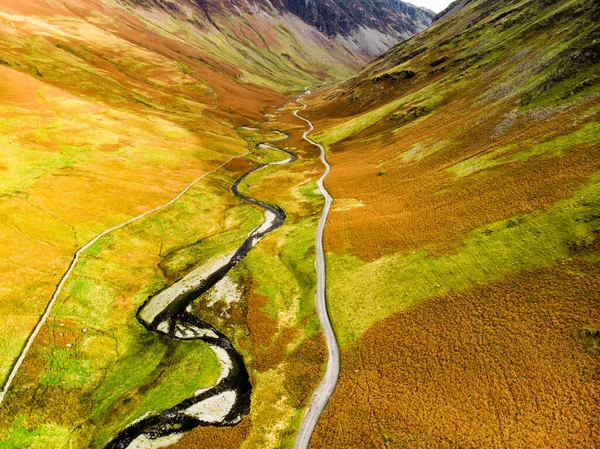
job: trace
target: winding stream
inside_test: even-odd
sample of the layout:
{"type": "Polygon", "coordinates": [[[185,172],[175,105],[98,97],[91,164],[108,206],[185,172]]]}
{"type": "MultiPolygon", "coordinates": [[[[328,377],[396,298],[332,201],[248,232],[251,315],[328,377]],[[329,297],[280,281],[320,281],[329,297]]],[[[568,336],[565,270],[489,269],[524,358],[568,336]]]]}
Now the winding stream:
{"type": "Polygon", "coordinates": [[[253,173],[268,166],[295,162],[296,156],[290,152],[265,144],[259,144],[256,148],[273,147],[288,154],[288,159],[268,164],[261,164],[246,173],[235,182],[231,190],[235,196],[265,210],[265,220],[260,226],[251,231],[241,246],[234,251],[211,260],[193,271],[174,284],[147,300],[137,311],[137,320],[150,331],[174,340],[201,340],[208,344],[217,356],[222,366],[222,373],[215,386],[198,391],[191,397],[164,411],[147,415],[132,423],[122,431],[107,445],[105,449],[133,449],[150,447],[159,439],[171,436],[175,437],[198,426],[232,426],[240,422],[250,409],[251,384],[243,359],[226,336],[209,324],[188,312],[188,307],[192,302],[214,286],[230,272],[265,235],[280,227],[284,223],[286,215],[280,208],[246,196],[239,192],[239,185],[253,173]]]}

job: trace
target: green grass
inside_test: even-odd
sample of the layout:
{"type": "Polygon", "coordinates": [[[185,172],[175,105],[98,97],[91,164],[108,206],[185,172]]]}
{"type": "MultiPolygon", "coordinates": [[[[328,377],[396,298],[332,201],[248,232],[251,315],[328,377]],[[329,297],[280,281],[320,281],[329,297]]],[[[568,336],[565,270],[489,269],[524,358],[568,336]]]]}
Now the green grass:
{"type": "Polygon", "coordinates": [[[34,184],[38,179],[47,174],[55,171],[72,167],[77,163],[89,160],[91,147],[85,146],[80,147],[63,145],[60,152],[52,152],[30,149],[24,154],[21,147],[11,141],[6,137],[0,137],[0,143],[4,144],[0,162],[6,165],[9,173],[3,175],[0,181],[0,195],[6,195],[25,190],[34,184]]]}
{"type": "Polygon", "coordinates": [[[403,97],[392,101],[372,111],[366,113],[325,130],[312,135],[314,140],[326,147],[343,140],[366,129],[375,124],[409,101],[403,97]]]}
{"type": "Polygon", "coordinates": [[[261,164],[268,164],[285,160],[289,158],[288,154],[276,148],[270,147],[255,148],[247,158],[261,164]]]}
{"type": "Polygon", "coordinates": [[[128,356],[122,357],[92,396],[94,405],[90,417],[95,424],[95,446],[101,447],[121,429],[124,423],[132,422],[148,412],[164,410],[191,396],[199,389],[209,387],[215,384],[221,372],[221,366],[215,354],[205,343],[198,341],[182,341],[175,343],[165,343],[157,335],[144,333],[138,336],[140,343],[132,347],[128,356]]]}
{"type": "Polygon", "coordinates": [[[192,75],[193,73],[188,66],[181,62],[177,61],[178,68],[179,67],[182,71],[183,73],[188,75],[192,75]]]}
{"type": "Polygon", "coordinates": [[[549,265],[572,255],[573,250],[589,244],[593,239],[594,232],[600,230],[600,173],[587,186],[579,191],[571,198],[558,202],[547,211],[538,211],[528,215],[494,223],[472,232],[464,241],[458,254],[439,257],[431,257],[422,252],[406,255],[387,256],[372,262],[366,262],[354,256],[327,254],[328,295],[332,319],[338,337],[343,345],[348,345],[373,324],[395,313],[409,308],[428,298],[444,294],[451,291],[461,291],[480,283],[490,282],[513,272],[549,265]]]}
{"type": "Polygon", "coordinates": [[[286,231],[284,243],[281,247],[280,257],[275,258],[268,254],[262,253],[259,248],[249,254],[245,262],[251,271],[255,280],[259,283],[256,291],[270,299],[264,310],[271,318],[277,318],[279,313],[283,311],[292,311],[310,337],[319,331],[319,323],[315,313],[314,299],[316,282],[314,268],[314,234],[316,230],[316,220],[312,218],[307,218],[291,226],[285,226],[281,231],[286,231]]]}
{"type": "Polygon", "coordinates": [[[468,159],[447,169],[459,177],[464,177],[479,171],[492,168],[504,164],[516,162],[522,163],[534,157],[557,157],[563,155],[565,152],[578,145],[592,145],[600,142],[600,123],[592,122],[584,125],[576,131],[544,142],[536,143],[534,139],[529,139],[517,144],[513,144],[501,147],[483,155],[468,159]]]}
{"type": "Polygon", "coordinates": [[[300,289],[301,295],[299,311],[299,319],[302,321],[308,320],[307,327],[310,336],[320,331],[319,323],[315,313],[315,288],[316,284],[315,261],[315,249],[314,244],[317,222],[317,218],[307,218],[296,224],[293,229],[286,235],[286,240],[281,249],[281,259],[288,268],[294,277],[296,282],[300,289]]]}
{"type": "Polygon", "coordinates": [[[343,140],[360,132],[376,124],[389,115],[397,111],[399,115],[411,106],[420,105],[428,105],[435,107],[441,103],[442,99],[439,95],[436,95],[436,84],[431,84],[415,93],[395,99],[384,105],[337,125],[331,127],[323,131],[314,134],[314,140],[326,147],[343,140]],[[403,108],[403,110],[398,109],[403,108]]]}
{"type": "Polygon", "coordinates": [[[251,270],[254,278],[258,283],[257,292],[269,298],[269,302],[265,308],[265,312],[272,318],[276,319],[281,312],[296,308],[298,299],[301,295],[301,290],[292,273],[280,258],[275,258],[270,254],[262,252],[260,247],[256,247],[245,259],[246,266],[251,270]],[[277,283],[272,281],[277,279],[277,283]]]}
{"type": "Polygon", "coordinates": [[[600,142],[600,123],[593,122],[585,125],[575,132],[544,142],[538,144],[534,144],[525,151],[521,151],[513,155],[512,160],[514,161],[523,162],[535,156],[553,157],[562,155],[566,151],[577,145],[592,145],[600,142]]]}
{"type": "Polygon", "coordinates": [[[200,261],[205,261],[218,254],[224,254],[236,248],[244,241],[251,230],[262,222],[263,216],[259,210],[249,207],[250,213],[247,225],[242,228],[220,233],[216,235],[203,239],[198,242],[175,251],[161,262],[161,267],[167,274],[175,276],[186,271],[200,261]]]}
{"type": "Polygon", "coordinates": [[[92,379],[92,370],[90,364],[87,360],[83,360],[76,358],[73,351],[54,347],[52,348],[42,348],[40,351],[47,360],[48,365],[43,375],[40,380],[40,383],[45,386],[59,385],[68,388],[82,388],[92,379]]]}
{"type": "Polygon", "coordinates": [[[69,441],[69,429],[54,425],[42,425],[36,426],[28,424],[26,416],[18,416],[12,424],[12,428],[6,439],[0,440],[0,448],[5,449],[37,449],[60,448],[66,449],[72,447],[69,441]]]}
{"type": "Polygon", "coordinates": [[[85,317],[85,322],[88,326],[103,327],[111,311],[111,304],[114,299],[114,289],[110,286],[100,280],[84,276],[86,266],[77,266],[75,275],[68,284],[68,289],[71,300],[62,304],[56,308],[57,316],[68,318],[73,317],[85,317]]]}

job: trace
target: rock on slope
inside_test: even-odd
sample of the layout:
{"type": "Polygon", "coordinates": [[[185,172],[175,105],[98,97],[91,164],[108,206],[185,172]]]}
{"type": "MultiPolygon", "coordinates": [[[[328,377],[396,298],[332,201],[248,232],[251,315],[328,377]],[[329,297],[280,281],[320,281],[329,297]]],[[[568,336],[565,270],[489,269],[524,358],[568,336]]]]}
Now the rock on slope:
{"type": "Polygon", "coordinates": [[[226,2],[222,0],[199,1],[195,0],[121,0],[124,4],[128,3],[148,9],[160,9],[174,15],[186,14],[195,24],[199,20],[206,26],[212,26],[227,34],[231,29],[222,22],[225,18],[233,18],[241,23],[249,23],[257,20],[275,25],[282,22],[288,25],[300,18],[304,24],[317,29],[310,32],[314,38],[327,41],[329,46],[342,48],[350,53],[351,60],[357,57],[362,61],[368,61],[399,42],[427,28],[431,23],[434,15],[432,11],[397,0],[328,0],[324,1],[310,0],[231,0],[226,2]]]}
{"type": "Polygon", "coordinates": [[[313,0],[282,0],[287,9],[329,36],[334,36],[338,42],[342,42],[348,47],[357,52],[371,56],[376,56],[380,54],[392,45],[411,36],[416,33],[422,31],[430,25],[434,14],[430,10],[422,8],[397,0],[329,0],[324,2],[313,0]]]}
{"type": "Polygon", "coordinates": [[[435,16],[433,20],[435,22],[448,18],[452,15],[459,11],[463,8],[468,4],[472,2],[472,0],[456,0],[451,3],[443,10],[437,14],[435,16]]]}

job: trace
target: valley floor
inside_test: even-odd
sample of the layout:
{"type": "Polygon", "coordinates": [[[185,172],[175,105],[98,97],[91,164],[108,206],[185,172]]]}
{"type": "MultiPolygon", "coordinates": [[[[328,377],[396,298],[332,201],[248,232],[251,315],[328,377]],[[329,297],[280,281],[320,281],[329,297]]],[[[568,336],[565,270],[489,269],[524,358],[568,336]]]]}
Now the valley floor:
{"type": "Polygon", "coordinates": [[[597,448],[600,440],[600,72],[600,9],[595,0],[474,0],[456,3],[450,14],[354,73],[364,57],[292,15],[245,2],[156,1],[25,0],[0,5],[0,338],[0,379],[5,382],[0,399],[0,447],[10,449],[171,448],[175,449],[444,448],[597,448]],[[305,86],[329,82],[296,100],[305,86]]]}
{"type": "Polygon", "coordinates": [[[243,178],[237,187],[241,193],[281,207],[287,216],[284,226],[268,235],[224,279],[228,287],[220,283],[200,297],[189,310],[228,336],[247,364],[253,388],[250,416],[233,429],[201,428],[183,436],[175,447],[212,447],[219,438],[231,447],[233,436],[241,447],[272,446],[286,437],[291,445],[298,425],[311,394],[321,378],[325,362],[324,346],[314,302],[315,233],[322,201],[315,182],[320,170],[319,153],[303,140],[304,123],[292,114],[299,107],[290,102],[272,120],[238,130],[248,141],[252,152],[247,156],[232,157],[219,168],[201,177],[166,205],[101,234],[79,252],[39,327],[39,334],[33,336],[4,401],[2,412],[8,444],[17,447],[43,444],[58,447],[102,447],[128,424],[152,411],[163,410],[217,382],[223,366],[205,343],[193,341],[174,343],[149,335],[136,321],[136,309],[151,295],[213,256],[231,251],[254,229],[261,229],[262,213],[229,193],[233,180],[259,164],[272,164],[243,178]],[[300,156],[291,166],[280,165],[281,153],[273,145],[300,156]],[[155,261],[157,248],[162,256],[157,265],[155,261]],[[282,131],[292,136],[281,142],[282,131]],[[273,422],[279,423],[274,434],[273,422]]]}

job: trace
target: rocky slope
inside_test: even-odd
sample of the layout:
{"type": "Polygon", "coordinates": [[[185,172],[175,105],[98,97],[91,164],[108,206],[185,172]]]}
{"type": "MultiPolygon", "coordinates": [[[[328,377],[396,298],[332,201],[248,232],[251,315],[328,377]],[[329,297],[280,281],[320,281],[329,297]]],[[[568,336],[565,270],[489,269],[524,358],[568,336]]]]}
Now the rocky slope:
{"type": "Polygon", "coordinates": [[[332,36],[353,50],[368,56],[377,56],[392,45],[411,36],[416,33],[422,31],[430,25],[434,14],[430,10],[422,8],[397,0],[331,0],[323,2],[314,0],[281,0],[287,9],[329,36],[332,36]]]}
{"type": "Polygon", "coordinates": [[[236,35],[230,33],[231,29],[229,19],[234,18],[239,24],[257,21],[273,23],[278,22],[288,24],[298,18],[311,27],[316,28],[319,38],[325,36],[332,46],[343,48],[352,54],[352,59],[356,57],[366,62],[397,43],[427,28],[431,23],[434,15],[432,11],[397,0],[330,0],[324,1],[308,0],[234,0],[225,2],[221,0],[200,1],[190,0],[121,0],[121,4],[129,4],[149,10],[160,10],[175,17],[185,17],[192,23],[207,28],[213,27],[235,39],[236,35]]]}
{"type": "Polygon", "coordinates": [[[443,10],[437,14],[435,16],[433,20],[435,22],[448,18],[452,15],[464,8],[468,3],[472,2],[472,0],[456,0],[451,3],[443,10]]]}

